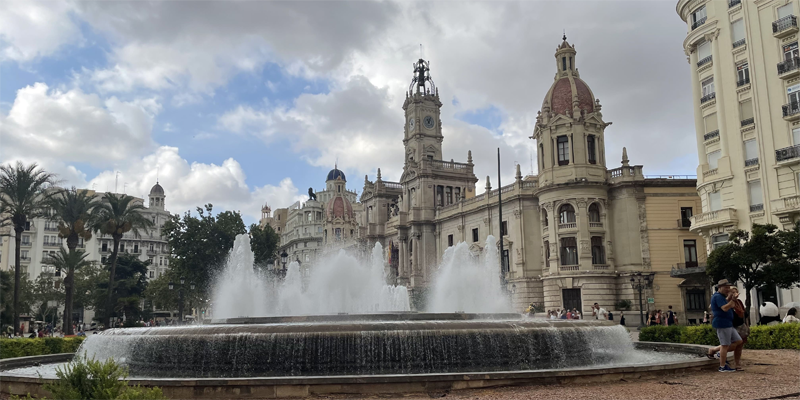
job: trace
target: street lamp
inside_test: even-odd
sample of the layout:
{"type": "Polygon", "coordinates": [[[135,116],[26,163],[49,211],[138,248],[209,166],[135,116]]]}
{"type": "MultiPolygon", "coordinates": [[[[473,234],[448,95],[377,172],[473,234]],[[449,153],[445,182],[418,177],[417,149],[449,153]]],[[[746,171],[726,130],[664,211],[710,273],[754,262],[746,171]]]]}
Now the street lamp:
{"type": "Polygon", "coordinates": [[[282,269],[285,270],[288,257],[288,255],[284,249],[280,255],[282,264],[282,269]]]}
{"type": "MultiPolygon", "coordinates": [[[[183,287],[185,283],[185,279],[182,275],[179,279],[180,285],[178,289],[179,293],[179,320],[182,324],[183,320],[184,296],[183,287]]],[[[169,290],[173,290],[175,285],[170,281],[168,285],[169,290]]],[[[190,283],[190,289],[192,290],[196,289],[194,283],[190,283]]]]}
{"type": "Polygon", "coordinates": [[[643,291],[650,288],[652,284],[652,274],[646,274],[644,275],[640,272],[631,276],[630,281],[631,285],[634,290],[638,290],[639,295],[640,321],[640,329],[645,326],[645,321],[643,311],[643,291]]]}

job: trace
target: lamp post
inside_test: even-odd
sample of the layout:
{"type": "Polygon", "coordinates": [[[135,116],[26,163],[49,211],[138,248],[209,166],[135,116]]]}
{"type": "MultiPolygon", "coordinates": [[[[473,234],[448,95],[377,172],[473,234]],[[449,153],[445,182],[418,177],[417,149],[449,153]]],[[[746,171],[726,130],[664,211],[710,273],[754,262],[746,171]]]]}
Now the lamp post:
{"type": "Polygon", "coordinates": [[[640,319],[640,329],[645,326],[645,321],[643,311],[643,291],[651,287],[652,283],[652,274],[643,274],[640,272],[631,276],[630,281],[631,285],[634,290],[638,290],[639,297],[640,319]]]}
{"type": "Polygon", "coordinates": [[[280,255],[281,258],[282,268],[280,272],[281,276],[284,276],[286,272],[286,264],[288,260],[288,255],[284,249],[280,255]]]}
{"type": "MultiPolygon", "coordinates": [[[[179,320],[181,324],[183,321],[184,296],[183,288],[185,283],[185,279],[182,275],[179,279],[179,286],[178,290],[179,296],[179,320]]],[[[173,290],[175,285],[171,282],[169,282],[168,285],[169,290],[173,290]]],[[[192,282],[190,285],[190,289],[193,290],[195,289],[195,286],[192,282]]]]}

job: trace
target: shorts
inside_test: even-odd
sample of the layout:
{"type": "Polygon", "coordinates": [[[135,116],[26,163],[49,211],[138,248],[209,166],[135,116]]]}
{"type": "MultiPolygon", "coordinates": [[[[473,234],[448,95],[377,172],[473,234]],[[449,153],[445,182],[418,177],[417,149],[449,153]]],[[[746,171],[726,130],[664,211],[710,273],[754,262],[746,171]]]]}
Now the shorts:
{"type": "Polygon", "coordinates": [[[734,342],[742,341],[742,339],[736,329],[732,327],[726,328],[716,328],[717,335],[720,343],[720,345],[726,346],[730,345],[734,342]]]}

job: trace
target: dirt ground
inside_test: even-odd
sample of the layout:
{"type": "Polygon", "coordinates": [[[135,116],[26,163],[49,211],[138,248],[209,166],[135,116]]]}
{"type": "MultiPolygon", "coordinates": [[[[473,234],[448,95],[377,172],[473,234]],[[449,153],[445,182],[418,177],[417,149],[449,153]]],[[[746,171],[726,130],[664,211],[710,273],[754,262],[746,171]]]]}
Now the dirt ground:
{"type": "Polygon", "coordinates": [[[493,400],[534,399],[556,399],[560,400],[583,399],[597,400],[608,399],[678,399],[682,400],[701,399],[726,399],[730,400],[747,399],[800,399],[800,351],[792,350],[745,350],[742,356],[745,372],[720,373],[714,368],[688,375],[674,375],[642,380],[581,385],[540,385],[454,391],[447,393],[418,393],[396,396],[374,396],[358,397],[350,395],[322,396],[317,398],[340,399],[392,399],[419,400],[435,398],[448,399],[493,400]]]}

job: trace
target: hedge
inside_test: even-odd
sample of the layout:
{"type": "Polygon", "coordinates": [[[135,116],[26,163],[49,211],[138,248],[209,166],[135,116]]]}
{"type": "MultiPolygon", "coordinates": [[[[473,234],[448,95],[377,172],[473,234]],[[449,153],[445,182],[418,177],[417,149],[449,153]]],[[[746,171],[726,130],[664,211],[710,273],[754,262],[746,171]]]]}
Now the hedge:
{"type": "Polygon", "coordinates": [[[46,338],[29,338],[7,339],[0,339],[0,359],[18,357],[32,356],[63,353],[75,353],[85,337],[77,337],[63,338],[50,337],[46,338]]]}
{"type": "MultiPolygon", "coordinates": [[[[696,344],[714,346],[720,345],[715,330],[709,325],[699,325],[695,326],[658,326],[646,327],[641,330],[639,336],[639,341],[666,342],[696,344]]],[[[745,346],[746,349],[800,349],[800,324],[781,324],[769,326],[753,326],[750,331],[750,335],[745,346]]]]}

